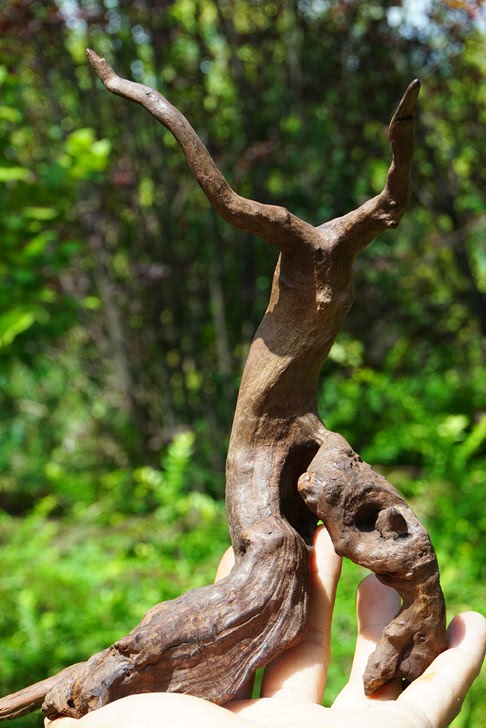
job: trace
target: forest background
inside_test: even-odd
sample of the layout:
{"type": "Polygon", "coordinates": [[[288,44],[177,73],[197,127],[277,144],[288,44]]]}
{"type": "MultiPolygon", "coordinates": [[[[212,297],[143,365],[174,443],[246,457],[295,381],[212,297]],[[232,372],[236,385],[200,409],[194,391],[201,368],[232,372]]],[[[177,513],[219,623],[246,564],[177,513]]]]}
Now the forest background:
{"type": "MultiPolygon", "coordinates": [[[[129,631],[151,605],[211,580],[220,554],[229,544],[224,513],[224,460],[240,375],[251,338],[267,302],[275,254],[264,242],[226,226],[211,210],[172,137],[140,108],[109,95],[99,84],[83,55],[87,46],[108,58],[119,74],[157,87],[189,118],[231,184],[244,196],[283,205],[315,225],[348,211],[381,189],[390,157],[386,131],[393,110],[407,84],[415,77],[422,79],[412,201],[398,230],[381,235],[356,261],[357,300],[323,370],[319,406],[327,426],[344,434],[355,449],[397,486],[429,529],[438,553],[450,616],[462,609],[485,609],[486,377],[484,362],[486,329],[485,78],[485,7],[475,1],[239,0],[64,0],[56,2],[4,0],[0,12],[0,575],[0,694],[11,692],[91,655],[129,631]]],[[[354,593],[363,571],[347,564],[339,593],[327,703],[344,683],[354,643],[354,593]]],[[[454,726],[485,728],[485,680],[478,682],[454,726]]],[[[11,726],[41,726],[40,715],[11,722],[11,726]]]]}

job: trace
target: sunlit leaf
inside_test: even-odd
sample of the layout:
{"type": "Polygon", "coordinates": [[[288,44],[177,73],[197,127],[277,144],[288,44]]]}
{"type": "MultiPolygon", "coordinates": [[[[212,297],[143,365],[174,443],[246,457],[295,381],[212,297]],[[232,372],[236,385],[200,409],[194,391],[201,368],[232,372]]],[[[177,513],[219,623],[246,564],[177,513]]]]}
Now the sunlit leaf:
{"type": "Polygon", "coordinates": [[[18,123],[22,120],[22,116],[21,112],[17,109],[9,106],[0,105],[0,118],[13,123],[18,123]]]}
{"type": "Polygon", "coordinates": [[[23,211],[25,215],[33,219],[43,221],[51,220],[55,218],[59,215],[59,211],[55,208],[35,207],[25,207],[23,211]]]}
{"type": "Polygon", "coordinates": [[[10,167],[0,167],[0,182],[27,181],[33,181],[33,175],[31,171],[25,168],[14,166],[10,167]]]}
{"type": "Polygon", "coordinates": [[[5,313],[0,315],[0,347],[5,347],[11,344],[15,337],[27,330],[32,326],[36,319],[36,310],[28,310],[18,307],[10,310],[5,313]]]}

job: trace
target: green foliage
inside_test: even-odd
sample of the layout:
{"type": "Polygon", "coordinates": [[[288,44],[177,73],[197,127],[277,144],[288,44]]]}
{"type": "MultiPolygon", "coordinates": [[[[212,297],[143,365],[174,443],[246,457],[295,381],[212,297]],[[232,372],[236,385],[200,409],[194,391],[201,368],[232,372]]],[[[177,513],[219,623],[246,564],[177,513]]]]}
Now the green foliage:
{"type": "MultiPolygon", "coordinates": [[[[2,692],[9,692],[61,669],[68,664],[83,660],[131,630],[153,604],[176,597],[185,590],[208,583],[213,579],[219,557],[229,544],[223,504],[201,493],[192,492],[186,487],[191,475],[192,433],[185,432],[175,437],[163,459],[162,472],[148,467],[131,472],[134,488],[129,507],[136,509],[138,498],[145,504],[148,498],[158,505],[152,513],[128,516],[125,504],[119,500],[102,498],[88,505],[75,504],[72,513],[61,520],[55,517],[60,499],[53,494],[39,500],[27,517],[19,518],[2,513],[0,520],[0,569],[3,575],[0,587],[0,632],[5,638],[0,666],[0,683],[2,692]]],[[[14,723],[18,725],[33,725],[35,720],[31,717],[14,723]]]]}
{"type": "Polygon", "coordinates": [[[0,262],[0,356],[25,355],[29,348],[29,340],[52,339],[65,332],[76,321],[77,307],[82,303],[69,293],[62,277],[83,245],[70,221],[79,183],[91,180],[106,169],[110,147],[106,139],[97,140],[92,128],[77,129],[65,138],[58,138],[58,129],[51,127],[49,145],[42,148],[35,137],[25,96],[33,91],[29,77],[20,79],[1,65],[0,86],[4,100],[13,106],[0,106],[0,150],[6,162],[0,168],[0,222],[2,229],[2,255],[0,262]],[[21,345],[6,350],[23,333],[21,345]]]}

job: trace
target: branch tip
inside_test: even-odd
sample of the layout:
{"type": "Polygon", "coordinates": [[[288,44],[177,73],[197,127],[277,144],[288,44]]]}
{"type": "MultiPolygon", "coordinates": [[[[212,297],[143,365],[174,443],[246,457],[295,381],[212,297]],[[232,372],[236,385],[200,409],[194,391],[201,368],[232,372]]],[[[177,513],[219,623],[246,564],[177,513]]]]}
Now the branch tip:
{"type": "Polygon", "coordinates": [[[108,63],[105,58],[98,57],[100,56],[92,50],[88,48],[86,51],[86,55],[90,63],[104,85],[109,76],[116,75],[111,67],[108,63]]]}
{"type": "Polygon", "coordinates": [[[394,124],[400,121],[404,121],[413,120],[415,109],[421,86],[419,79],[414,79],[408,86],[396,110],[390,123],[390,128],[392,128],[394,124]]]}

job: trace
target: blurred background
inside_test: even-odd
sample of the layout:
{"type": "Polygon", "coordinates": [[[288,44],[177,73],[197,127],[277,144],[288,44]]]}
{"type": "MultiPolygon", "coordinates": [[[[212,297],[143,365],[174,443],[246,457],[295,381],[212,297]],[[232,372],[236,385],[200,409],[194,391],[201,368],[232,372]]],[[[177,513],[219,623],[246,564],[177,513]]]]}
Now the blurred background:
{"type": "MultiPolygon", "coordinates": [[[[188,117],[231,184],[244,196],[281,204],[314,225],[343,214],[381,190],[390,158],[386,127],[406,85],[415,77],[422,79],[412,202],[398,230],[381,235],[356,261],[357,300],[324,368],[318,397],[325,425],[344,434],[356,450],[397,486],[429,529],[438,553],[449,612],[485,606],[486,380],[484,361],[486,328],[485,77],[486,11],[480,0],[369,0],[59,0],[3,0],[0,12],[0,576],[0,694],[7,694],[100,650],[131,629],[151,605],[211,580],[219,557],[229,543],[224,512],[224,461],[240,375],[253,333],[265,309],[276,255],[268,245],[228,226],[216,217],[192,176],[174,139],[141,108],[104,91],[85,59],[86,46],[107,57],[119,74],[157,87],[188,117]]],[[[347,564],[340,591],[327,703],[344,684],[354,642],[354,591],[364,572],[347,564]]],[[[454,727],[486,727],[484,681],[475,687],[454,727]]],[[[41,726],[40,715],[13,722],[12,726],[41,726]]]]}

